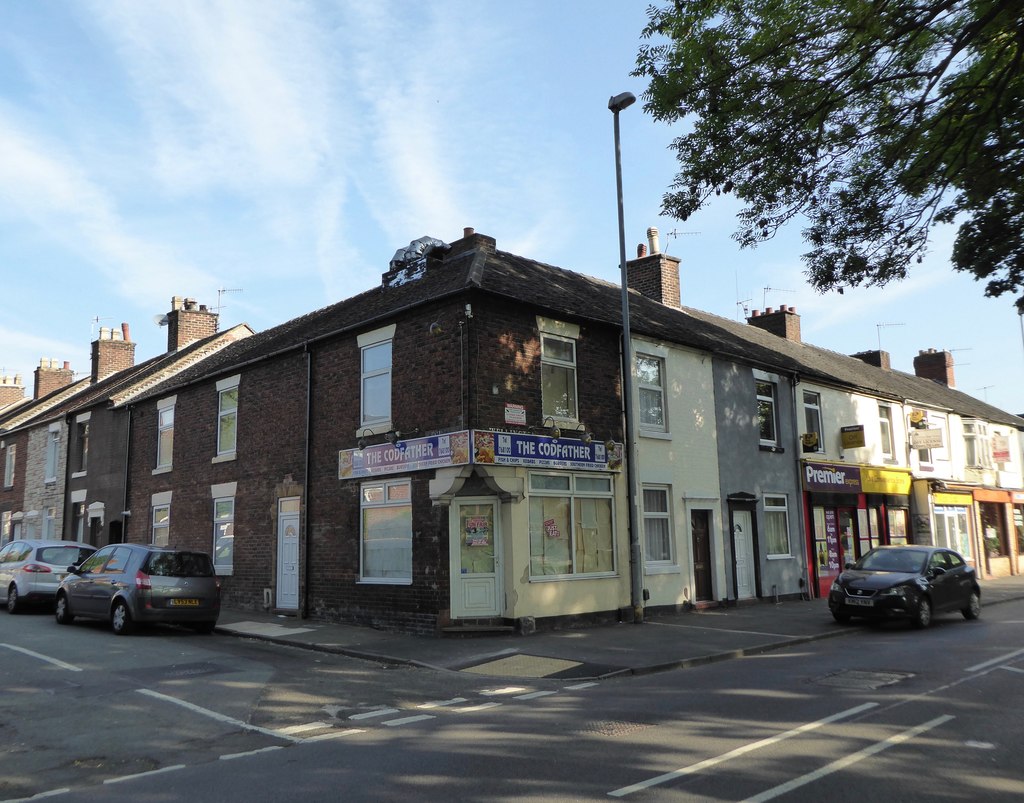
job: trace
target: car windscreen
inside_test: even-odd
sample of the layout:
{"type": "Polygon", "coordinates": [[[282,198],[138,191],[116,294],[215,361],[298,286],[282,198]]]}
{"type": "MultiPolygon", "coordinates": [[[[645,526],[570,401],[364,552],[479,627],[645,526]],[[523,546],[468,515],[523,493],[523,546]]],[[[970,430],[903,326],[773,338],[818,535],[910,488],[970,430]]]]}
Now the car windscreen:
{"type": "Polygon", "coordinates": [[[905,549],[893,550],[886,549],[871,552],[865,556],[856,564],[856,568],[871,571],[876,571],[910,573],[918,573],[922,572],[928,553],[922,550],[905,549]]]}
{"type": "Polygon", "coordinates": [[[175,552],[171,553],[154,553],[149,556],[143,569],[144,573],[154,576],[179,577],[210,577],[214,575],[212,564],[208,555],[196,552],[175,552]]]}
{"type": "Polygon", "coordinates": [[[37,553],[37,559],[44,563],[62,566],[77,565],[94,552],[94,549],[71,545],[66,546],[55,546],[41,547],[37,553]]]}

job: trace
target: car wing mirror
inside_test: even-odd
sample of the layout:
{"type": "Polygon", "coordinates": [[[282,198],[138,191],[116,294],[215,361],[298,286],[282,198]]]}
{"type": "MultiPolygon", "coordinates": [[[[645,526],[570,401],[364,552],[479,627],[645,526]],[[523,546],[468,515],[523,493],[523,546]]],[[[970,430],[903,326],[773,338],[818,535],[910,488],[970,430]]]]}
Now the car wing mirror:
{"type": "Polygon", "coordinates": [[[845,563],[844,568],[846,569],[850,569],[854,568],[854,563],[849,561],[845,563]]]}
{"type": "Polygon", "coordinates": [[[79,575],[81,574],[81,570],[78,566],[72,565],[67,567],[67,572],[71,574],[79,575]]]}
{"type": "Polygon", "coordinates": [[[934,567],[929,570],[929,575],[933,577],[938,577],[945,574],[946,570],[941,567],[934,567]]]}

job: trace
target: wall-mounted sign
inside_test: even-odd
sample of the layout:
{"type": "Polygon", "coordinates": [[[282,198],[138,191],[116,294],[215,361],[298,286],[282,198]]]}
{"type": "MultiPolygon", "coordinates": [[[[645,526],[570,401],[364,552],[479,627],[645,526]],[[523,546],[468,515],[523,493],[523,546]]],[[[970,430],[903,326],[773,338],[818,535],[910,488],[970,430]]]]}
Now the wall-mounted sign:
{"type": "Polygon", "coordinates": [[[865,446],[865,434],[863,425],[841,426],[841,445],[842,449],[848,449],[861,448],[865,446]]]}
{"type": "Polygon", "coordinates": [[[521,404],[506,403],[504,409],[504,419],[506,424],[517,425],[526,425],[526,413],[525,406],[521,404]]]}
{"type": "Polygon", "coordinates": [[[593,470],[616,470],[622,467],[621,445],[615,443],[611,452],[605,444],[594,441],[588,444],[579,440],[562,438],[556,440],[549,437],[526,434],[473,430],[472,435],[472,446],[473,462],[483,464],[510,465],[593,470]]]}
{"type": "Polygon", "coordinates": [[[387,474],[401,473],[432,468],[462,465],[470,462],[470,433],[467,430],[400,441],[396,444],[386,443],[360,449],[339,450],[339,479],[345,479],[387,474]]]}
{"type": "Polygon", "coordinates": [[[1006,463],[1010,461],[1010,442],[1008,436],[996,434],[992,436],[992,459],[998,463],[1006,463]]]}
{"type": "Polygon", "coordinates": [[[944,444],[943,435],[943,430],[939,428],[932,428],[928,429],[910,429],[910,443],[912,448],[921,450],[928,449],[937,449],[942,448],[944,444]]]}

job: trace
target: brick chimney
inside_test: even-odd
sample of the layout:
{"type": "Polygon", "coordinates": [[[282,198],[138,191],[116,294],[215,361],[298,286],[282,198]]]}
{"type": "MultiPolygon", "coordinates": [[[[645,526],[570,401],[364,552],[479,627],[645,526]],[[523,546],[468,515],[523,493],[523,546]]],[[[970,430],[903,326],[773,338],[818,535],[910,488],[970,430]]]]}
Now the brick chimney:
{"type": "Polygon", "coordinates": [[[654,226],[647,231],[650,250],[650,255],[642,243],[637,247],[637,258],[626,263],[628,286],[645,296],[665,305],[677,309],[681,309],[681,296],[679,266],[681,260],[676,257],[661,253],[658,238],[658,231],[654,226]]]}
{"type": "Polygon", "coordinates": [[[96,383],[118,372],[134,366],[134,354],[136,344],[130,341],[128,323],[122,323],[120,330],[113,328],[101,327],[98,339],[92,343],[92,352],[91,361],[92,365],[91,382],[96,383]]]}
{"type": "Polygon", "coordinates": [[[42,358],[34,373],[34,399],[40,399],[59,389],[70,385],[73,380],[73,374],[69,362],[65,361],[62,365],[56,360],[42,358]]]}
{"type": "Polygon", "coordinates": [[[954,366],[952,354],[946,350],[938,351],[933,348],[920,351],[913,361],[915,374],[919,377],[931,380],[955,389],[954,366]]]}
{"type": "Polygon", "coordinates": [[[198,305],[194,299],[175,296],[172,300],[172,310],[167,314],[168,336],[168,352],[174,352],[192,343],[217,333],[219,314],[210,311],[205,305],[198,305]]]}
{"type": "Polygon", "coordinates": [[[850,356],[873,366],[881,368],[885,370],[891,370],[891,364],[890,355],[887,351],[879,350],[871,350],[857,353],[850,356]]]}
{"type": "Polygon", "coordinates": [[[758,310],[754,310],[751,316],[747,320],[748,324],[755,326],[782,338],[795,342],[801,342],[801,334],[800,319],[795,307],[782,305],[777,311],[770,307],[766,309],[763,313],[758,310]]]}
{"type": "Polygon", "coordinates": [[[0,408],[2,408],[24,399],[24,388],[23,379],[21,375],[10,376],[4,375],[0,377],[0,408]]]}

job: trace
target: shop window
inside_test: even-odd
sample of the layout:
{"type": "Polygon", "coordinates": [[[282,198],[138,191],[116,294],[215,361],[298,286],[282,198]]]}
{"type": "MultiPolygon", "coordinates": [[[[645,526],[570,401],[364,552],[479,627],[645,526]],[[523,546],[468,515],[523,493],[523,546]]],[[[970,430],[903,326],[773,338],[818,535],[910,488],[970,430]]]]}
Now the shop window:
{"type": "Polygon", "coordinates": [[[638,419],[640,428],[644,430],[663,432],[667,431],[665,411],[664,376],[664,361],[660,358],[647,355],[637,354],[636,362],[639,402],[638,419]]]}
{"type": "Polygon", "coordinates": [[[1016,536],[1017,546],[1017,552],[1019,556],[1024,554],[1024,506],[1018,505],[1013,506],[1013,519],[1016,536]]]}
{"type": "Polygon", "coordinates": [[[615,572],[614,537],[614,517],[611,478],[604,476],[562,474],[554,475],[536,473],[530,475],[530,519],[531,577],[537,579],[591,575],[609,575],[615,572]]]}
{"type": "Polygon", "coordinates": [[[574,340],[549,334],[541,333],[541,344],[542,411],[545,417],[573,420],[577,420],[576,344],[574,340]]]}
{"type": "Polygon", "coordinates": [[[668,487],[658,487],[648,486],[643,488],[643,520],[645,564],[650,565],[674,565],[673,536],[670,508],[670,493],[668,487]]]}
{"type": "Polygon", "coordinates": [[[776,446],[778,442],[776,402],[776,386],[774,382],[758,380],[755,383],[756,393],[757,419],[758,423],[760,444],[767,446],[776,446]]]}
{"type": "Polygon", "coordinates": [[[824,452],[822,422],[821,399],[819,393],[804,391],[803,396],[805,423],[805,432],[803,438],[803,452],[824,452]]]}
{"type": "Polygon", "coordinates": [[[894,545],[906,545],[908,542],[908,531],[909,511],[905,508],[888,508],[887,512],[888,526],[888,543],[894,545]]]}
{"type": "Polygon", "coordinates": [[[361,578],[362,582],[387,583],[410,583],[412,578],[412,523],[411,484],[407,479],[363,484],[361,491],[361,578]]]}
{"type": "Polygon", "coordinates": [[[769,557],[791,557],[790,539],[788,521],[788,506],[786,496],[764,495],[764,516],[767,545],[767,552],[769,557]]]}

